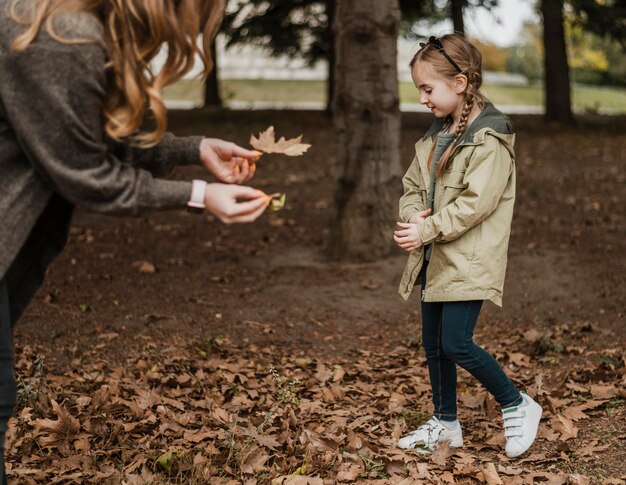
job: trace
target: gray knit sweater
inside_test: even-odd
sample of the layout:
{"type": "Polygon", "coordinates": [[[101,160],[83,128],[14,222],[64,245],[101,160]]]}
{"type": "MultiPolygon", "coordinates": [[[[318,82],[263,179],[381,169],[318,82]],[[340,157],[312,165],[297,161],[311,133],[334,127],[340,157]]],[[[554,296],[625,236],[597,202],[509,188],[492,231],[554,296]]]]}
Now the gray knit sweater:
{"type": "Polygon", "coordinates": [[[175,165],[200,163],[199,148],[201,137],[176,138],[169,133],[157,147],[143,150],[135,148],[126,143],[116,143],[106,137],[103,127],[102,103],[107,81],[105,66],[107,55],[102,38],[102,26],[96,18],[86,13],[67,14],[57,22],[64,37],[97,39],[92,43],[74,44],[61,44],[50,37],[44,29],[27,49],[18,53],[9,47],[23,27],[15,23],[7,13],[12,0],[0,0],[0,279],[4,276],[55,193],[70,203],[101,213],[125,215],[140,215],[148,210],[183,208],[190,196],[192,183],[157,178],[168,174],[175,165]]]}

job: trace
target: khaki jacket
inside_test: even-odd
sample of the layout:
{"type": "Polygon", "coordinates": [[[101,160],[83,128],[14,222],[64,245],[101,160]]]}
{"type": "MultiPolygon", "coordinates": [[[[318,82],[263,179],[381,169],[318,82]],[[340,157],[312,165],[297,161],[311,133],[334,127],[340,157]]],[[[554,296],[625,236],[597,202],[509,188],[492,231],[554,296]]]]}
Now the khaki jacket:
{"type": "MultiPolygon", "coordinates": [[[[507,259],[507,253],[515,196],[514,136],[510,119],[489,103],[462,135],[442,178],[436,181],[434,202],[435,212],[417,229],[424,244],[432,244],[432,251],[427,270],[427,286],[422,292],[422,300],[429,302],[444,301],[490,300],[501,307],[507,259]]],[[[430,183],[430,172],[427,165],[429,155],[437,134],[443,126],[443,120],[437,120],[423,138],[415,144],[416,155],[403,179],[404,193],[399,202],[399,218],[406,223],[415,213],[426,210],[430,183]]],[[[411,251],[400,283],[399,292],[404,299],[408,299],[424,262],[424,248],[411,251]]]]}

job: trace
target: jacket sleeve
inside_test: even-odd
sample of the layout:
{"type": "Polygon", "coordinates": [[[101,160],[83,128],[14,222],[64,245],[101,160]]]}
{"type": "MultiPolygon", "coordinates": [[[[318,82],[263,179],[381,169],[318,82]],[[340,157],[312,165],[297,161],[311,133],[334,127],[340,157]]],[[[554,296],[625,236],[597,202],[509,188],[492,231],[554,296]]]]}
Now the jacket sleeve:
{"type": "Polygon", "coordinates": [[[486,134],[484,144],[475,150],[464,176],[464,183],[466,187],[454,202],[449,204],[424,221],[417,229],[424,245],[434,241],[442,243],[453,241],[488,217],[496,208],[505,190],[514,167],[514,163],[510,153],[502,143],[494,136],[486,134]]]}
{"type": "MultiPolygon", "coordinates": [[[[123,162],[110,151],[104,136],[102,109],[106,83],[105,67],[106,55],[104,47],[100,43],[64,44],[40,38],[48,34],[43,31],[38,39],[22,52],[6,51],[0,93],[10,123],[21,147],[29,161],[47,184],[68,201],[98,212],[125,215],[138,215],[150,209],[165,209],[182,208],[190,197],[191,182],[156,179],[148,170],[123,162]]],[[[151,157],[158,159],[166,157],[177,144],[166,141],[165,145],[152,151],[151,157]]]]}
{"type": "Polygon", "coordinates": [[[421,182],[422,178],[420,174],[420,168],[417,157],[415,157],[402,180],[404,192],[399,201],[399,219],[403,222],[408,223],[410,218],[415,214],[427,210],[423,201],[422,192],[427,189],[421,186],[421,182]]]}

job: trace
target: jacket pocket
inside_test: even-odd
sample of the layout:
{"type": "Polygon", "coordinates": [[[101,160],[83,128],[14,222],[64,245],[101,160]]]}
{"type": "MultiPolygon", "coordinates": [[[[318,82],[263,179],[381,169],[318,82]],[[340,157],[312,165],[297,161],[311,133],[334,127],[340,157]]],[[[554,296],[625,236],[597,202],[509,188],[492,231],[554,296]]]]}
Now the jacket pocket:
{"type": "Polygon", "coordinates": [[[442,199],[440,207],[444,207],[449,204],[455,201],[456,199],[466,187],[464,181],[465,171],[452,170],[445,173],[442,182],[443,188],[442,199]]]}

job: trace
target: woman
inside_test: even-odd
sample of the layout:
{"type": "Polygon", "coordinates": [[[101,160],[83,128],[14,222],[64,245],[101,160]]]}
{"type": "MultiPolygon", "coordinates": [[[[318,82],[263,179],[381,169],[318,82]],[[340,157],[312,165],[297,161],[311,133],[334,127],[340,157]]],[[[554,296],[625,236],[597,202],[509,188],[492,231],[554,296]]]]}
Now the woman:
{"type": "Polygon", "coordinates": [[[0,0],[0,261],[0,483],[6,483],[3,458],[4,438],[15,402],[16,390],[13,372],[12,327],[43,280],[44,270],[65,245],[72,210],[76,204],[105,214],[138,215],[154,209],[188,208],[195,212],[209,211],[225,223],[253,222],[265,210],[269,198],[253,188],[237,185],[252,177],[258,154],[221,140],[196,137],[178,138],[166,132],[166,113],[161,94],[163,87],[181,78],[192,68],[196,54],[203,60],[206,74],[211,68],[210,46],[223,13],[223,0],[0,0]],[[176,165],[203,164],[225,184],[161,179],[176,165]],[[152,73],[149,63],[162,47],[167,48],[167,60],[160,72],[152,73]],[[139,131],[147,122],[149,129],[139,131]]]}

